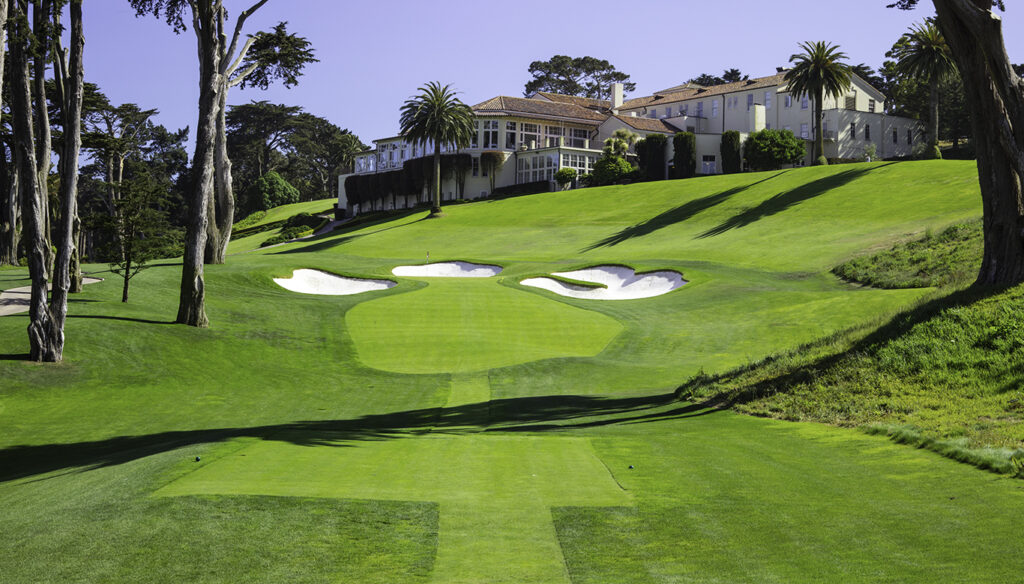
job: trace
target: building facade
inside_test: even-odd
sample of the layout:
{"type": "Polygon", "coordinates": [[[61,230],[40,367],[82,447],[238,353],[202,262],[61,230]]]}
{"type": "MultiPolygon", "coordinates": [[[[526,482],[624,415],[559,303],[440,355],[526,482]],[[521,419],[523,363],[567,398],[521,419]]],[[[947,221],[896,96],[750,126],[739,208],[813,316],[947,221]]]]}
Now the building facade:
{"type": "MultiPolygon", "coordinates": [[[[720,153],[721,135],[727,131],[739,131],[742,137],[762,129],[787,129],[808,142],[813,140],[813,103],[789,93],[781,67],[775,75],[710,87],[685,84],[633,99],[623,101],[621,85],[617,84],[609,101],[539,92],[527,98],[499,96],[473,106],[476,130],[472,144],[458,152],[470,155],[471,165],[461,189],[453,177],[442,181],[442,200],[475,199],[490,196],[493,188],[552,181],[558,168],[573,167],[580,175],[590,173],[601,154],[604,140],[623,127],[643,137],[656,132],[670,136],[685,130],[697,134],[697,174],[721,173],[720,153]],[[491,171],[480,163],[483,152],[495,153],[503,162],[491,171]]],[[[884,114],[885,96],[854,74],[849,91],[839,99],[826,98],[822,128],[826,157],[840,159],[861,159],[873,144],[875,158],[909,157],[923,130],[918,121],[884,114]]],[[[353,175],[381,173],[402,169],[406,161],[434,154],[432,145],[420,146],[409,143],[400,135],[373,141],[375,147],[355,156],[353,175]]],[[[350,203],[345,193],[346,175],[339,177],[339,208],[351,214],[369,211],[407,208],[426,201],[426,192],[350,203]]],[[[664,163],[670,166],[673,155],[670,139],[664,163]]]]}

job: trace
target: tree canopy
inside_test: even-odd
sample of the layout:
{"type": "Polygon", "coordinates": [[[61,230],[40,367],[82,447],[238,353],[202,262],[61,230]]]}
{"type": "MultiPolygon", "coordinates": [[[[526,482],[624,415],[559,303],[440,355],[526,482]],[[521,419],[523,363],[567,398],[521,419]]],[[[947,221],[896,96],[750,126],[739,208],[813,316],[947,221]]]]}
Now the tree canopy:
{"type": "Polygon", "coordinates": [[[598,99],[610,99],[613,83],[623,83],[624,93],[634,91],[637,85],[630,81],[630,75],[619,71],[607,61],[588,56],[575,58],[564,55],[556,55],[546,61],[535,61],[530,64],[528,71],[534,77],[525,84],[524,95],[528,96],[540,91],[598,99]]]}
{"type": "Polygon", "coordinates": [[[748,80],[750,75],[743,74],[739,69],[731,68],[724,71],[722,75],[718,76],[706,73],[700,75],[689,80],[688,82],[707,87],[748,80]]]}

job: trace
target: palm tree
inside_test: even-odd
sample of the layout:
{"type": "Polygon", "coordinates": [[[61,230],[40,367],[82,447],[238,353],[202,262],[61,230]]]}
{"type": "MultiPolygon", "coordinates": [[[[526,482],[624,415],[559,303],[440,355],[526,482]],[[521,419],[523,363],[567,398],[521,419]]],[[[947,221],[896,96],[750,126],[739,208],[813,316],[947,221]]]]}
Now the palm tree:
{"type": "Polygon", "coordinates": [[[604,146],[603,151],[606,156],[616,156],[621,158],[625,158],[630,148],[639,140],[639,136],[624,128],[619,128],[608,138],[604,142],[604,146]]]}
{"type": "Polygon", "coordinates": [[[429,141],[434,144],[434,198],[431,214],[436,216],[441,213],[440,201],[441,183],[440,154],[442,145],[458,148],[468,147],[476,130],[474,114],[470,107],[459,100],[449,85],[441,86],[439,82],[430,82],[424,87],[418,88],[420,94],[412,97],[401,107],[400,128],[405,138],[414,144],[425,147],[429,141]]]}
{"type": "Polygon", "coordinates": [[[814,102],[814,136],[813,158],[815,164],[827,164],[823,155],[823,140],[822,127],[824,98],[828,96],[837,100],[844,95],[850,85],[851,67],[842,61],[846,58],[846,54],[838,50],[838,46],[819,41],[799,43],[799,47],[805,52],[790,56],[790,62],[796,65],[785,74],[789,91],[796,97],[809,96],[814,102]]]}
{"type": "Polygon", "coordinates": [[[957,69],[945,39],[933,21],[928,20],[921,24],[916,24],[910,27],[910,32],[904,35],[903,41],[896,49],[894,55],[897,59],[897,70],[902,74],[919,79],[930,87],[928,142],[927,156],[938,158],[942,158],[937,148],[939,107],[939,84],[950,77],[957,69]]]}

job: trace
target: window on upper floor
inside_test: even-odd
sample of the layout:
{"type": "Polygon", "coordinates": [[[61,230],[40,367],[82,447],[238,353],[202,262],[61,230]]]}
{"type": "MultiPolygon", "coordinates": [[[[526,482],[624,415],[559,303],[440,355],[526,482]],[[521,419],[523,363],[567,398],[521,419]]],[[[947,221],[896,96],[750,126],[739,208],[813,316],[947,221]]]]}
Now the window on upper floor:
{"type": "Polygon", "coordinates": [[[683,104],[683,106],[681,106],[681,108],[680,112],[682,116],[688,115],[688,104],[683,104]]]}
{"type": "Polygon", "coordinates": [[[788,94],[784,96],[784,107],[789,109],[792,105],[792,95],[788,94]]]}
{"type": "Polygon", "coordinates": [[[520,144],[524,144],[530,147],[536,148],[540,140],[540,128],[539,124],[529,123],[521,123],[520,126],[520,144]]]}
{"type": "Polygon", "coordinates": [[[770,109],[772,106],[772,92],[768,91],[767,90],[764,94],[764,105],[766,109],[770,109]]]}
{"type": "Polygon", "coordinates": [[[484,129],[483,136],[483,149],[498,148],[498,134],[499,122],[496,120],[486,120],[483,124],[484,129]]]}
{"type": "Polygon", "coordinates": [[[571,128],[568,143],[569,147],[581,148],[585,148],[587,144],[587,140],[589,139],[589,132],[587,129],[579,128],[571,128]]]}
{"type": "Polygon", "coordinates": [[[651,109],[649,112],[649,117],[652,118],[657,118],[657,114],[658,110],[656,109],[651,109]]]}
{"type": "Polygon", "coordinates": [[[870,125],[866,124],[864,128],[864,140],[870,141],[871,139],[870,125]]]}
{"type": "Polygon", "coordinates": [[[476,121],[474,124],[474,129],[471,135],[470,148],[479,148],[479,134],[480,122],[476,121]]]}
{"type": "Polygon", "coordinates": [[[801,109],[808,109],[809,105],[809,99],[807,95],[803,95],[801,98],[801,109]]]}
{"type": "Polygon", "coordinates": [[[560,146],[561,139],[564,135],[564,128],[557,126],[545,126],[546,147],[556,147],[560,146]]]}
{"type": "Polygon", "coordinates": [[[876,108],[876,103],[874,99],[869,99],[868,102],[868,112],[874,113],[876,108]]]}
{"type": "Polygon", "coordinates": [[[712,112],[711,116],[712,118],[716,118],[718,117],[719,109],[719,100],[715,99],[717,100],[712,100],[712,112]]]}
{"type": "Polygon", "coordinates": [[[696,116],[699,117],[703,117],[703,108],[704,102],[698,102],[696,105],[696,116]]]}
{"type": "Polygon", "coordinates": [[[746,106],[748,111],[751,109],[754,104],[754,95],[752,94],[747,94],[746,106]]]}

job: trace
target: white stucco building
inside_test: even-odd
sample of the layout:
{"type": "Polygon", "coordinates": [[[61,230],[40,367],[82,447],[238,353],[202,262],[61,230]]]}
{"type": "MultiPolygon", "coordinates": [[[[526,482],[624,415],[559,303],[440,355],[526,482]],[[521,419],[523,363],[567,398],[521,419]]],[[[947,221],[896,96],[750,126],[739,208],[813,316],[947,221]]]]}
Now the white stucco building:
{"type": "MultiPolygon", "coordinates": [[[[665,164],[672,162],[671,135],[685,130],[696,134],[698,175],[721,173],[720,148],[722,133],[735,129],[744,140],[747,134],[764,129],[787,129],[809,142],[813,139],[813,104],[790,93],[784,80],[785,70],[780,68],[775,75],[709,87],[688,84],[672,87],[647,96],[623,100],[621,84],[614,88],[612,101],[608,101],[539,92],[527,98],[499,96],[472,106],[476,119],[476,136],[471,146],[460,151],[472,157],[460,198],[471,199],[491,196],[491,178],[479,162],[482,152],[499,152],[504,161],[493,178],[495,188],[551,181],[558,168],[573,167],[581,174],[589,173],[602,153],[603,141],[621,127],[643,136],[659,132],[669,138],[665,164]]],[[[874,144],[876,158],[910,157],[923,129],[918,121],[884,114],[885,96],[854,74],[849,90],[839,100],[825,99],[823,127],[825,156],[844,160],[862,158],[868,145],[874,144]]],[[[375,147],[356,156],[353,175],[378,174],[401,169],[406,161],[434,153],[431,146],[420,148],[405,141],[402,135],[374,140],[375,147]]],[[[374,198],[354,205],[345,194],[346,175],[339,177],[339,208],[353,213],[413,206],[426,200],[425,192],[374,198]]],[[[442,200],[460,199],[459,186],[452,177],[442,183],[442,200]]]]}

